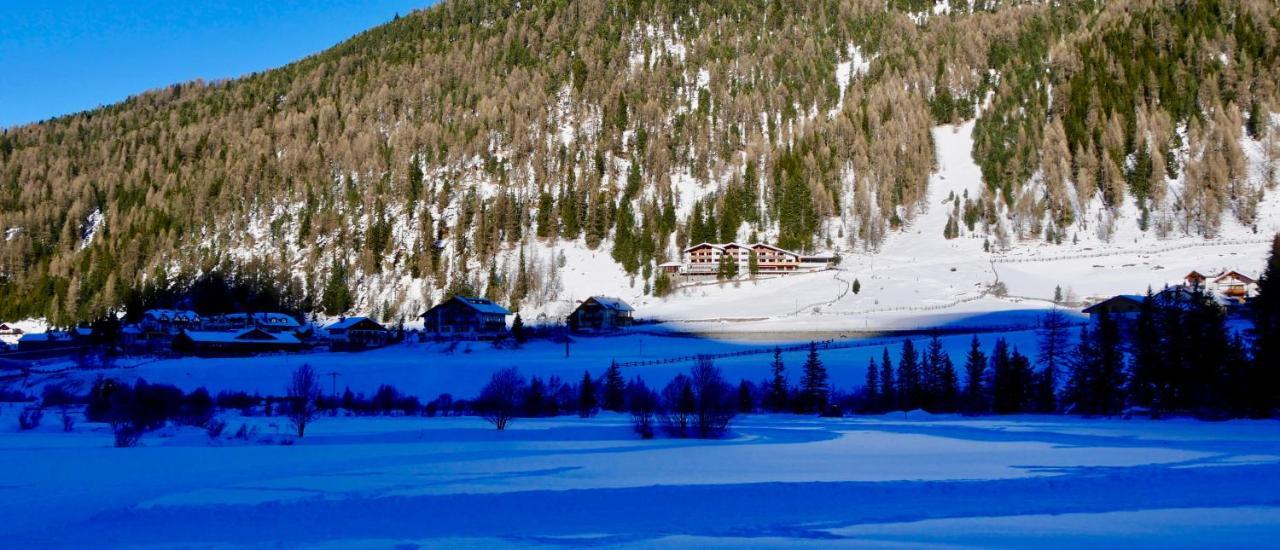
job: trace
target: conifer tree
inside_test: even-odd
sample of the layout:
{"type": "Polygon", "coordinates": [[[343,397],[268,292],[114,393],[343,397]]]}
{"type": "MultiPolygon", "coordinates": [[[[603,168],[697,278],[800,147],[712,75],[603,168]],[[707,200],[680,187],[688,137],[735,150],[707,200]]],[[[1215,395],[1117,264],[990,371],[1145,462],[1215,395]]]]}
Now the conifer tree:
{"type": "Polygon", "coordinates": [[[1257,283],[1257,291],[1251,305],[1254,324],[1254,330],[1252,346],[1253,358],[1251,389],[1253,416],[1263,416],[1280,406],[1280,331],[1280,233],[1273,238],[1266,267],[1257,283]]]}
{"type": "Polygon", "coordinates": [[[554,201],[551,193],[544,191],[539,195],[538,210],[536,216],[536,234],[539,239],[547,239],[553,236],[555,232],[554,219],[554,201]]]}
{"type": "Polygon", "coordinates": [[[1124,407],[1123,391],[1125,380],[1123,368],[1123,354],[1120,348],[1121,341],[1116,323],[1106,312],[1097,314],[1095,328],[1083,327],[1080,332],[1079,342],[1072,358],[1070,373],[1063,400],[1071,412],[1087,415],[1113,415],[1119,413],[1124,407]]]}
{"type": "Polygon", "coordinates": [[[820,358],[815,342],[811,342],[806,360],[803,369],[803,374],[799,391],[801,399],[798,407],[802,413],[820,413],[826,410],[829,401],[830,391],[828,373],[820,358]]]}
{"type": "Polygon", "coordinates": [[[511,331],[512,338],[519,344],[523,344],[527,340],[523,321],[521,315],[517,312],[513,320],[511,331]]]}
{"type": "Polygon", "coordinates": [[[788,409],[790,404],[790,392],[785,372],[785,366],[782,359],[780,347],[775,347],[771,369],[772,377],[768,387],[766,399],[766,408],[775,412],[788,409]]]}
{"type": "Polygon", "coordinates": [[[617,412],[622,412],[625,408],[625,381],[622,375],[621,370],[616,361],[612,361],[608,369],[606,370],[601,403],[601,407],[605,410],[617,412]]]}
{"type": "Polygon", "coordinates": [[[741,379],[738,389],[738,412],[746,414],[755,412],[756,408],[755,387],[749,380],[741,379]]]}
{"type": "Polygon", "coordinates": [[[870,357],[869,359],[864,386],[864,412],[879,412],[882,406],[881,387],[878,365],[877,367],[874,357],[870,357]]]}
{"type": "Polygon", "coordinates": [[[588,418],[596,415],[599,408],[599,402],[597,396],[595,381],[591,377],[589,373],[585,371],[579,387],[578,406],[578,413],[581,418],[588,418]]]}
{"type": "Polygon", "coordinates": [[[971,341],[970,349],[966,357],[965,369],[966,373],[966,379],[963,398],[964,402],[963,411],[967,414],[973,415],[985,413],[988,409],[986,395],[984,389],[984,382],[987,365],[987,356],[981,349],[978,337],[974,335],[971,341]]]}
{"type": "Polygon", "coordinates": [[[941,367],[942,381],[941,393],[939,397],[940,401],[938,407],[941,412],[953,412],[958,409],[959,389],[959,383],[957,373],[953,362],[948,354],[944,354],[941,367]]]}
{"type": "Polygon", "coordinates": [[[1172,365],[1168,364],[1164,353],[1167,345],[1162,336],[1161,316],[1155,295],[1149,287],[1143,299],[1132,333],[1132,353],[1130,361],[1130,371],[1131,375],[1127,391],[1130,401],[1133,405],[1150,409],[1157,416],[1173,405],[1172,380],[1169,375],[1172,365]]]}
{"type": "Polygon", "coordinates": [[[944,410],[943,402],[944,398],[946,379],[945,369],[947,357],[939,336],[933,335],[926,349],[921,363],[922,385],[922,406],[927,410],[934,412],[944,410]]]}
{"type": "Polygon", "coordinates": [[[897,387],[895,381],[896,377],[888,349],[886,347],[882,349],[882,357],[880,365],[881,370],[880,379],[882,389],[880,393],[882,400],[882,408],[887,411],[898,410],[898,396],[897,387]]]}
{"type": "Polygon", "coordinates": [[[898,406],[908,411],[920,408],[922,393],[922,379],[920,370],[919,357],[911,340],[907,339],[903,343],[898,368],[898,406]]]}

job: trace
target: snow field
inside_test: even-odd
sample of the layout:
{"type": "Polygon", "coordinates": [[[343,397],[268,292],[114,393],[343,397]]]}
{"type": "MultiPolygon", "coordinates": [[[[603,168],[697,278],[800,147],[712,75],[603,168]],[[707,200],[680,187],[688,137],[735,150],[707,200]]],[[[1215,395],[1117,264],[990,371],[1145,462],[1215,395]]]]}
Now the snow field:
{"type": "MultiPolygon", "coordinates": [[[[605,414],[595,418],[518,419],[506,432],[496,432],[478,418],[321,418],[293,445],[230,441],[211,443],[201,430],[169,428],[145,437],[141,448],[113,449],[108,427],[82,422],[68,435],[48,423],[33,433],[19,433],[11,422],[0,423],[0,445],[9,467],[1,470],[0,536],[17,545],[66,546],[89,543],[102,546],[393,546],[402,544],[484,546],[596,544],[631,546],[931,545],[1020,546],[1030,543],[1059,547],[1080,543],[1265,546],[1280,530],[1280,423],[1270,421],[1117,420],[1030,416],[973,419],[917,413],[841,419],[764,415],[741,416],[727,440],[709,441],[634,438],[625,416],[605,414]]],[[[284,419],[227,415],[229,425],[257,425],[260,434],[273,435],[284,419]]],[[[12,406],[0,413],[12,420],[12,406]]]]}

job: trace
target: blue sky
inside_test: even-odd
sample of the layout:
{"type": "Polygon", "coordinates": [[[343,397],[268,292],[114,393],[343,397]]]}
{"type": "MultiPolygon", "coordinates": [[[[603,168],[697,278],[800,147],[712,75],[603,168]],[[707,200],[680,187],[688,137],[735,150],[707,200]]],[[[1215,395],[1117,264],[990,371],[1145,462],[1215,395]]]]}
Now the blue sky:
{"type": "Polygon", "coordinates": [[[0,0],[0,128],[41,120],[115,102],[144,91],[198,78],[209,80],[240,75],[275,67],[327,48],[359,32],[429,4],[433,0],[331,0],[308,2],[289,0],[75,0],[0,0]]]}

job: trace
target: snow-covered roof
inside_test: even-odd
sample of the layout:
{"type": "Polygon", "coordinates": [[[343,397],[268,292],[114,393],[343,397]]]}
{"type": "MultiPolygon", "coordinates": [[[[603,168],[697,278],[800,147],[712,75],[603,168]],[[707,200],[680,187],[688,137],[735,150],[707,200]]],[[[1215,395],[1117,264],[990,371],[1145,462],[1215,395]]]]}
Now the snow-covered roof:
{"type": "Polygon", "coordinates": [[[683,262],[674,261],[670,261],[659,264],[659,267],[678,267],[683,265],[683,262]]]}
{"type": "Polygon", "coordinates": [[[162,309],[149,309],[144,312],[143,317],[150,317],[161,320],[169,320],[181,318],[186,319],[199,319],[199,315],[195,312],[190,310],[162,309]]]}
{"type": "Polygon", "coordinates": [[[608,309],[620,312],[630,312],[634,311],[634,308],[619,298],[600,296],[593,296],[591,299],[608,309]]]}
{"type": "Polygon", "coordinates": [[[1229,271],[1213,279],[1215,283],[1234,281],[1246,284],[1253,284],[1255,281],[1251,278],[1235,271],[1229,271]]]}
{"type": "Polygon", "coordinates": [[[766,248],[785,253],[789,254],[798,255],[798,253],[765,243],[758,242],[751,245],[752,249],[759,248],[766,248]]]}
{"type": "Polygon", "coordinates": [[[454,296],[448,301],[456,301],[468,306],[481,313],[500,315],[511,315],[510,311],[488,299],[463,296],[454,296]]]}
{"type": "Polygon", "coordinates": [[[706,247],[710,247],[719,250],[723,250],[723,246],[718,244],[705,242],[693,245],[684,249],[684,252],[688,252],[699,248],[706,247]]]}
{"type": "Polygon", "coordinates": [[[300,340],[292,334],[286,333],[271,333],[255,328],[249,328],[238,331],[184,331],[185,336],[194,342],[211,343],[271,342],[295,344],[301,344],[300,340]]]}
{"type": "Polygon", "coordinates": [[[1107,304],[1126,301],[1141,305],[1144,301],[1144,297],[1140,295],[1117,295],[1092,305],[1082,310],[1082,313],[1089,314],[1107,304]]]}
{"type": "Polygon", "coordinates": [[[231,313],[220,316],[220,319],[227,322],[244,322],[252,319],[255,323],[294,328],[302,326],[295,317],[284,313],[272,312],[258,312],[253,314],[245,313],[231,313]]]}
{"type": "Polygon", "coordinates": [[[46,342],[64,340],[69,340],[70,336],[68,333],[60,331],[47,331],[49,332],[37,333],[28,333],[24,334],[19,338],[19,342],[46,342]]]}
{"type": "Polygon", "coordinates": [[[377,324],[377,322],[365,316],[357,316],[355,317],[347,317],[329,324],[324,327],[325,331],[337,329],[340,330],[349,328],[363,321],[368,321],[377,324]]]}

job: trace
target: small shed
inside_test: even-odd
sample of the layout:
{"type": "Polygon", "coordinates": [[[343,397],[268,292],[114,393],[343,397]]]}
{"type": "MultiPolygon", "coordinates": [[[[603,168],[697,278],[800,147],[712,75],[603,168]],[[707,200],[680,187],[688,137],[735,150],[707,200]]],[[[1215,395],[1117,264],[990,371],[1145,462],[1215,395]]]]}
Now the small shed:
{"type": "Polygon", "coordinates": [[[593,296],[582,302],[569,316],[568,323],[571,329],[577,331],[609,331],[632,325],[634,308],[622,300],[617,298],[601,296],[593,296]]]}

